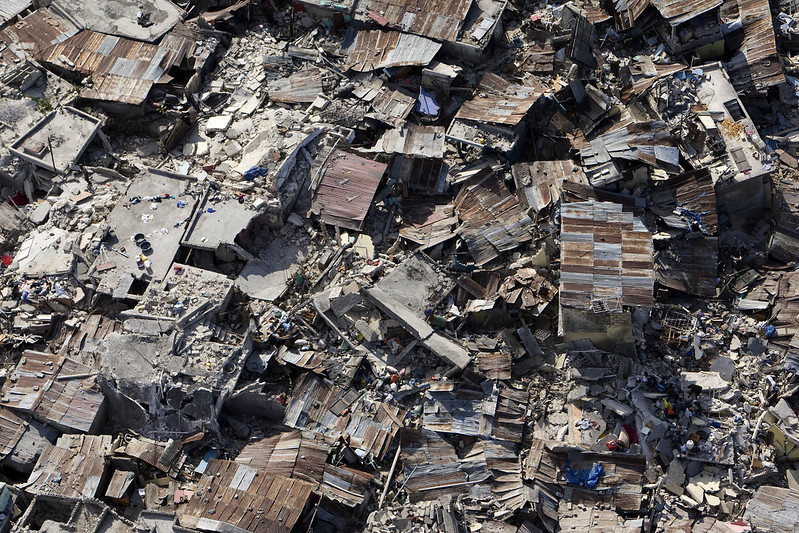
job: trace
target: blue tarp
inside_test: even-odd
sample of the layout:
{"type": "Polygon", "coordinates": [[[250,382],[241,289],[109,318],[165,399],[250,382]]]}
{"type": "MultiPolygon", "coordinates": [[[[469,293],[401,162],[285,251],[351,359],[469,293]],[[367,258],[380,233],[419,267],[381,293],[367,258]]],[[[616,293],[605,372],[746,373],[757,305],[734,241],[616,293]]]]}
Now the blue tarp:
{"type": "Polygon", "coordinates": [[[245,172],[243,176],[245,180],[252,181],[257,177],[265,175],[268,173],[268,169],[263,167],[254,166],[245,172]]]}
{"type": "Polygon", "coordinates": [[[416,103],[415,109],[416,111],[429,116],[438,116],[440,108],[435,99],[435,95],[431,92],[428,91],[423,88],[420,88],[420,93],[416,103]]]}
{"type": "Polygon", "coordinates": [[[570,465],[571,461],[567,461],[564,469],[566,473],[566,478],[569,483],[590,488],[595,488],[599,480],[605,473],[604,469],[600,463],[595,463],[591,469],[579,470],[571,470],[570,465]]]}

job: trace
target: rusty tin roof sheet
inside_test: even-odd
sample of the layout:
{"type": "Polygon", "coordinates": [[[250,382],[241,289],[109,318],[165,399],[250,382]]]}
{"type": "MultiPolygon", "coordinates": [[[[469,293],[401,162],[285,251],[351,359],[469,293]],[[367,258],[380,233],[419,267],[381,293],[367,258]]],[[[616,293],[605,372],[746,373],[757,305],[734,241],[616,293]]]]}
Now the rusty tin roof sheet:
{"type": "Polygon", "coordinates": [[[376,30],[362,31],[351,29],[347,33],[342,50],[347,56],[344,68],[362,72],[400,66],[425,66],[429,64],[440,49],[442,45],[430,39],[421,36],[395,31],[376,30]]]}
{"type": "Polygon", "coordinates": [[[371,22],[378,18],[387,25],[403,31],[442,41],[456,41],[473,1],[471,0],[360,0],[355,13],[355,19],[371,22]],[[377,13],[379,17],[370,17],[370,12],[377,13]]]}
{"type": "Polygon", "coordinates": [[[59,68],[91,76],[93,85],[82,90],[81,94],[84,98],[108,101],[115,101],[137,105],[145,101],[153,84],[170,80],[167,73],[171,67],[178,65],[195,45],[195,41],[184,37],[166,39],[163,45],[155,45],[86,30],[47,49],[40,54],[40,59],[59,68]]]}
{"type": "Polygon", "coordinates": [[[48,494],[80,499],[97,497],[99,488],[107,468],[106,457],[111,454],[112,436],[62,435],[54,446],[50,444],[41,455],[34,469],[30,474],[26,490],[34,494],[48,494]]]}
{"type": "Polygon", "coordinates": [[[487,73],[481,81],[474,97],[463,103],[454,119],[478,121],[509,126],[516,126],[524,119],[530,109],[542,93],[538,88],[512,84],[493,73],[487,73]]]}
{"type": "Polygon", "coordinates": [[[208,531],[225,531],[230,526],[254,533],[289,533],[300,519],[315,485],[302,480],[293,479],[232,461],[214,459],[210,461],[205,473],[199,483],[195,494],[179,515],[178,519],[181,526],[208,531]]]}
{"type": "Polygon", "coordinates": [[[652,235],[640,219],[629,212],[625,212],[620,204],[590,201],[582,203],[564,204],[561,209],[561,276],[560,301],[563,306],[590,309],[595,301],[603,302],[609,309],[616,309],[624,305],[651,305],[653,301],[653,288],[654,284],[652,235]]]}
{"type": "Polygon", "coordinates": [[[34,351],[26,351],[3,390],[4,405],[41,418],[58,427],[90,433],[101,410],[105,398],[96,385],[93,369],[74,360],[34,351]]]}
{"type": "Polygon", "coordinates": [[[335,149],[331,154],[322,170],[323,176],[314,196],[313,210],[319,213],[324,222],[350,229],[357,230],[362,228],[373,199],[388,165],[335,149]]]}
{"type": "Polygon", "coordinates": [[[739,18],[743,24],[744,38],[741,48],[741,53],[734,57],[727,65],[727,71],[734,87],[740,92],[759,93],[765,92],[769,87],[784,83],[786,80],[777,51],[770,4],[768,0],[738,0],[736,8],[736,2],[727,2],[722,8],[722,20],[731,22],[739,18]]]}

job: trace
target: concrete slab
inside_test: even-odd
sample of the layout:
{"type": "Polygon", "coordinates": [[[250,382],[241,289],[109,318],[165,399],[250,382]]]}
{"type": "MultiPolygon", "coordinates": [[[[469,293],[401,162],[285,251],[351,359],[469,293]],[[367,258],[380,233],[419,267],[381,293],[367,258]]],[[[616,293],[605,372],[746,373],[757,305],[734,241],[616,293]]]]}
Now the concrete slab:
{"type": "Polygon", "coordinates": [[[32,233],[22,244],[11,266],[16,266],[18,272],[30,278],[36,278],[49,275],[67,274],[71,271],[74,264],[75,257],[72,251],[73,247],[80,238],[80,233],[70,233],[59,228],[52,228],[48,230],[32,233]]]}
{"type": "Polygon", "coordinates": [[[236,284],[244,293],[253,298],[269,301],[275,300],[281,296],[291,284],[295,273],[299,270],[301,258],[306,251],[302,248],[280,240],[275,240],[268,246],[265,255],[267,259],[256,259],[249,261],[236,280],[236,284]]]}
{"type": "Polygon", "coordinates": [[[262,212],[254,208],[252,199],[246,199],[242,204],[230,194],[220,200],[219,193],[208,189],[187,229],[183,245],[192,248],[214,251],[222,244],[233,244],[237,236],[249,227],[251,220],[262,212]]]}
{"type": "MultiPolygon", "coordinates": [[[[186,227],[185,222],[198,202],[199,192],[195,189],[196,179],[154,169],[150,169],[132,182],[125,196],[130,201],[118,203],[106,219],[112,232],[103,244],[122,252],[106,251],[106,259],[116,262],[116,268],[95,274],[99,278],[98,291],[105,294],[112,294],[117,297],[124,297],[128,295],[134,280],[160,282],[164,279],[178,249],[186,227]],[[144,255],[151,263],[149,268],[143,268],[136,262],[142,252],[133,239],[140,232],[153,248],[144,255]],[[150,199],[157,195],[163,199],[159,202],[154,202],[150,199]],[[134,204],[131,198],[139,200],[134,204]],[[170,197],[164,198],[167,193],[170,197]]],[[[101,256],[94,266],[107,262],[101,256]]]]}
{"type": "Polygon", "coordinates": [[[53,0],[50,8],[63,16],[76,23],[79,27],[111,35],[149,42],[157,41],[180,21],[181,11],[168,0],[107,0],[100,2],[89,0],[53,0]],[[137,16],[140,11],[148,16],[150,25],[144,26],[138,23],[137,16]]]}
{"type": "Polygon", "coordinates": [[[10,151],[17,156],[38,166],[57,173],[65,173],[78,160],[100,129],[101,120],[71,107],[64,107],[50,113],[12,144],[10,151]]]}

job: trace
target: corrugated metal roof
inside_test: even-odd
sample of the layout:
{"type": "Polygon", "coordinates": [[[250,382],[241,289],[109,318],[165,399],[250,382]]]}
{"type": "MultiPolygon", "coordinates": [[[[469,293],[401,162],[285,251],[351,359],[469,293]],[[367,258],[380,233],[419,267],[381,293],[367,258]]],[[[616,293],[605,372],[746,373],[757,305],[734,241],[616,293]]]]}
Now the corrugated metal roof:
{"type": "Polygon", "coordinates": [[[370,17],[370,12],[376,13],[389,25],[398,29],[442,41],[456,41],[473,0],[361,0],[358,4],[354,17],[359,21],[372,22],[378,17],[370,17]]]}
{"type": "Polygon", "coordinates": [[[626,30],[632,28],[635,22],[638,18],[650,4],[650,0],[614,0],[615,21],[617,29],[622,30],[626,30]]]}
{"type": "Polygon", "coordinates": [[[321,482],[327,458],[331,448],[321,435],[311,432],[296,430],[272,436],[246,445],[237,456],[236,461],[256,468],[262,468],[270,472],[288,477],[293,477],[316,483],[321,482]]]}
{"type": "Polygon", "coordinates": [[[523,162],[512,165],[511,170],[516,187],[518,197],[524,204],[538,212],[553,204],[557,204],[561,198],[561,188],[564,181],[572,182],[585,185],[590,185],[588,179],[580,166],[569,160],[547,161],[523,162]]]}
{"type": "Polygon", "coordinates": [[[32,6],[31,0],[2,0],[0,3],[0,25],[4,24],[32,6]]]}
{"type": "Polygon", "coordinates": [[[324,222],[355,230],[361,229],[378,187],[387,168],[386,164],[380,163],[339,150],[335,150],[331,154],[322,170],[323,176],[314,196],[312,210],[318,212],[324,222]]]}
{"type": "Polygon", "coordinates": [[[786,80],[777,51],[770,4],[768,0],[739,0],[725,3],[722,8],[722,19],[726,22],[731,22],[740,18],[743,26],[744,36],[740,54],[734,57],[725,65],[730,78],[737,91],[762,93],[769,87],[784,83],[786,80]]]}
{"type": "Polygon", "coordinates": [[[85,432],[91,431],[104,401],[104,397],[95,384],[94,372],[91,368],[68,358],[64,358],[40,352],[26,351],[3,390],[4,405],[41,418],[58,427],[85,432]]]}
{"type": "Polygon", "coordinates": [[[533,222],[528,216],[525,209],[516,197],[495,174],[491,173],[475,183],[462,187],[454,203],[455,211],[463,223],[458,229],[458,233],[465,240],[476,265],[483,265],[497,257],[501,253],[515,248],[533,238],[532,230],[533,222]]]}
{"type": "MultiPolygon", "coordinates": [[[[603,165],[613,160],[624,160],[637,161],[669,171],[674,172],[678,171],[680,154],[676,141],[671,135],[666,123],[662,121],[652,121],[648,122],[629,122],[590,141],[589,145],[581,148],[581,156],[586,167],[593,167],[603,165]]],[[[602,175],[590,177],[593,186],[602,186],[620,179],[620,175],[610,179],[602,175]]]]}
{"type": "Polygon", "coordinates": [[[407,202],[403,202],[402,223],[399,232],[400,236],[418,244],[424,249],[454,237],[453,229],[458,220],[451,204],[443,205],[436,205],[434,200],[426,198],[412,198],[407,202]]]}
{"type": "Polygon", "coordinates": [[[498,388],[488,381],[483,389],[468,387],[464,385],[455,390],[455,383],[449,382],[439,387],[432,383],[425,396],[423,426],[427,430],[486,438],[491,436],[499,393],[498,388]]]}
{"type": "Polygon", "coordinates": [[[253,533],[289,533],[301,518],[315,485],[305,481],[289,478],[263,470],[230,461],[213,459],[209,463],[195,493],[183,510],[178,519],[181,526],[208,531],[223,531],[228,525],[253,533]]]}
{"type": "Polygon", "coordinates": [[[84,88],[80,93],[84,98],[108,101],[115,101],[138,105],[145,101],[153,84],[163,81],[169,70],[180,63],[195,47],[195,40],[186,37],[175,35],[165,39],[165,45],[155,45],[85,30],[43,51],[39,56],[42,61],[56,67],[92,77],[93,86],[84,88]]]}
{"type": "Polygon", "coordinates": [[[561,274],[560,301],[562,306],[591,309],[593,302],[600,301],[609,309],[618,309],[623,305],[651,305],[653,301],[653,288],[654,284],[652,235],[646,228],[642,221],[629,212],[625,212],[620,204],[590,201],[582,203],[564,204],[561,209],[561,274]]]}
{"type": "Polygon", "coordinates": [[[106,457],[111,454],[112,436],[62,435],[54,446],[50,444],[40,457],[29,477],[26,490],[33,494],[48,494],[80,499],[99,497],[98,490],[107,468],[106,457]]]}
{"type": "Polygon", "coordinates": [[[710,235],[715,235],[718,228],[718,217],[715,190],[710,172],[707,168],[687,172],[656,185],[651,194],[652,202],[651,208],[670,226],[691,228],[693,222],[698,222],[703,233],[710,235]]]}
{"type": "Polygon", "coordinates": [[[79,30],[71,22],[58,16],[47,8],[40,8],[24,18],[19,22],[0,31],[0,39],[10,47],[2,52],[4,59],[12,61],[18,57],[14,50],[18,53],[35,57],[48,47],[64,40],[76,34],[79,30]]]}
{"type": "Polygon", "coordinates": [[[182,446],[179,441],[172,440],[161,442],[156,441],[142,437],[132,438],[124,445],[124,454],[141,460],[148,464],[157,468],[162,471],[167,472],[173,466],[179,467],[185,457],[181,452],[182,446]]]}
{"type": "Polygon", "coordinates": [[[441,48],[441,44],[424,37],[401,32],[379,30],[359,31],[351,27],[347,32],[341,52],[348,55],[343,69],[350,69],[361,72],[399,66],[425,66],[429,64],[441,48]]]}
{"type": "Polygon", "coordinates": [[[474,97],[463,103],[454,119],[477,121],[512,126],[518,125],[542,93],[541,89],[513,84],[492,73],[487,73],[482,79],[474,97]]]}
{"type": "Polygon", "coordinates": [[[387,130],[377,142],[371,151],[383,153],[398,153],[428,158],[443,158],[445,147],[445,131],[443,127],[435,126],[424,126],[407,122],[401,127],[387,130]]]}
{"type": "Polygon", "coordinates": [[[761,529],[777,532],[793,533],[799,521],[799,490],[772,486],[762,486],[757,490],[747,506],[743,518],[749,525],[761,529]]]}
{"type": "Polygon", "coordinates": [[[676,26],[722,5],[722,0],[651,0],[651,3],[670,25],[676,26]]]}
{"type": "Polygon", "coordinates": [[[667,248],[658,251],[655,258],[656,278],[659,283],[664,286],[698,296],[715,297],[718,273],[718,239],[714,237],[707,237],[703,236],[698,238],[680,239],[671,239],[667,248]]]}
{"type": "Polygon", "coordinates": [[[20,415],[0,405],[0,459],[12,452],[26,430],[31,417],[25,415],[20,415]]]}
{"type": "Polygon", "coordinates": [[[345,434],[349,436],[349,445],[361,458],[371,455],[381,460],[387,451],[391,441],[399,429],[406,414],[405,410],[395,406],[361,397],[355,391],[338,387],[331,382],[311,373],[305,373],[293,390],[291,400],[287,406],[284,422],[288,427],[313,431],[329,437],[337,438],[345,434]]]}
{"type": "Polygon", "coordinates": [[[322,71],[314,66],[295,73],[287,77],[275,79],[268,84],[269,99],[274,102],[289,103],[311,103],[323,92],[322,77],[322,71]]]}

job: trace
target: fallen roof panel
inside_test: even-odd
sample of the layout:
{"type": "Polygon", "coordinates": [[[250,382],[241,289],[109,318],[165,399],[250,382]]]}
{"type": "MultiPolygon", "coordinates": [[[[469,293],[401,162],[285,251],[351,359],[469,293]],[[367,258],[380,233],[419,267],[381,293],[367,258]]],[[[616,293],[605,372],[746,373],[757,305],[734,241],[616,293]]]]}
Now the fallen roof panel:
{"type": "Polygon", "coordinates": [[[322,179],[314,195],[312,211],[319,213],[324,222],[359,231],[362,227],[378,187],[386,170],[387,165],[336,149],[329,157],[324,166],[322,179]]]}
{"type": "Polygon", "coordinates": [[[442,41],[456,41],[473,0],[360,0],[355,11],[355,18],[360,21],[371,22],[383,20],[387,24],[407,32],[442,41]],[[379,18],[371,16],[372,13],[380,13],[379,18]]]}
{"type": "Polygon", "coordinates": [[[421,36],[395,31],[373,30],[367,31],[350,28],[347,33],[342,48],[342,52],[348,55],[343,68],[360,72],[402,66],[425,66],[429,64],[441,48],[441,44],[421,36]]]}

